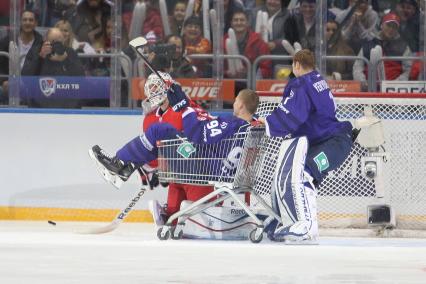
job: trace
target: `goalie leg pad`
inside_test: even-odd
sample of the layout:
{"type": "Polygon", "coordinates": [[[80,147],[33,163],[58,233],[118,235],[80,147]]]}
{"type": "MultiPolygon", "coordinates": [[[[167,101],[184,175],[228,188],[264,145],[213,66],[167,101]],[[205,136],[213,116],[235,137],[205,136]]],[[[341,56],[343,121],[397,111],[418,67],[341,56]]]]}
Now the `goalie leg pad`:
{"type": "Polygon", "coordinates": [[[282,224],[285,226],[293,224],[305,214],[303,205],[304,193],[299,189],[303,187],[303,173],[305,164],[305,160],[308,147],[308,143],[306,137],[302,137],[283,141],[279,151],[278,162],[273,181],[271,199],[272,197],[272,208],[281,218],[282,224]]]}
{"type": "MultiPolygon", "coordinates": [[[[274,175],[274,179],[272,189],[272,208],[281,218],[282,225],[277,228],[274,232],[268,232],[268,236],[271,240],[278,241],[293,240],[295,239],[300,240],[311,239],[311,229],[314,229],[313,220],[316,224],[316,194],[313,185],[309,182],[305,173],[305,163],[308,146],[308,142],[305,136],[293,139],[284,141],[281,146],[278,158],[278,165],[274,175]]],[[[316,236],[318,232],[314,230],[312,233],[316,236]]]]}
{"type": "Polygon", "coordinates": [[[307,216],[308,218],[304,220],[297,220],[294,224],[287,226],[282,226],[278,227],[270,239],[274,241],[282,241],[288,244],[318,244],[318,223],[317,218],[316,191],[312,185],[306,182],[304,188],[306,207],[308,214],[307,216]]]}

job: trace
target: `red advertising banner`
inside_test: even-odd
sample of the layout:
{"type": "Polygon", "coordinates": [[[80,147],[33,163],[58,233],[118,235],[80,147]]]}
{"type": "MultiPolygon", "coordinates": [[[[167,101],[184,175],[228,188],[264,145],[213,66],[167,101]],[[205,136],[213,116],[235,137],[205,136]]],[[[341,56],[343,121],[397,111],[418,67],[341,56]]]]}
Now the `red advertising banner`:
{"type": "MultiPolygon", "coordinates": [[[[361,92],[361,86],[360,82],[356,81],[340,81],[328,80],[327,82],[330,88],[333,93],[344,92],[361,92]]],[[[287,82],[280,80],[258,80],[256,83],[256,91],[281,92],[283,92],[287,82]]]]}
{"type": "MultiPolygon", "coordinates": [[[[232,80],[223,80],[219,86],[217,80],[211,79],[198,78],[196,79],[175,79],[182,87],[185,93],[189,95],[192,99],[197,100],[216,100],[219,89],[220,90],[223,100],[228,101],[234,101],[235,86],[235,82],[232,80]]],[[[137,100],[141,100],[145,98],[144,91],[143,87],[146,79],[144,78],[134,78],[132,81],[132,95],[133,99],[137,100]]]]}

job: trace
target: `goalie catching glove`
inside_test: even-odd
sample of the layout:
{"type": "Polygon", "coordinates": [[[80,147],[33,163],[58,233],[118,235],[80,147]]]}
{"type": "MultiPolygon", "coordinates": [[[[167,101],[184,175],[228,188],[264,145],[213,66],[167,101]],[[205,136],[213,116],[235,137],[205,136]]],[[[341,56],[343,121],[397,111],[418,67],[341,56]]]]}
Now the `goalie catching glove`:
{"type": "Polygon", "coordinates": [[[189,99],[179,85],[175,83],[173,83],[167,92],[167,97],[172,108],[175,112],[181,111],[190,105],[189,99]]]}

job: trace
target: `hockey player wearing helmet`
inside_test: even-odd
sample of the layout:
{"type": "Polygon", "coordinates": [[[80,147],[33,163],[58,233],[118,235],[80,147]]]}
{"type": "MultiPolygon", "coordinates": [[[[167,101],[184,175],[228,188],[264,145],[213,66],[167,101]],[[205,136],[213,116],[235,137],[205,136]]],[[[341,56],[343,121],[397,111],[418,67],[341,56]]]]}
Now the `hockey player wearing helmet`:
{"type": "MultiPolygon", "coordinates": [[[[170,85],[175,83],[170,74],[160,71],[159,73],[162,79],[158,77],[154,72],[147,79],[144,86],[144,92],[147,98],[141,103],[144,110],[144,114],[142,122],[142,128],[143,132],[147,131],[149,127],[155,123],[170,123],[177,131],[183,131],[182,119],[182,115],[180,111],[173,111],[167,98],[167,91],[170,85]]],[[[163,219],[179,211],[181,204],[183,200],[195,201],[199,199],[213,191],[213,187],[209,186],[199,186],[170,183],[168,187],[167,204],[162,206],[155,200],[150,201],[149,205],[154,221],[158,225],[162,225],[163,219]],[[164,214],[166,216],[160,216],[164,214]]],[[[194,102],[190,99],[190,104],[196,111],[198,115],[207,117],[208,113],[206,112],[194,102]]],[[[158,165],[156,160],[149,163],[150,167],[155,169],[158,165]]]]}
{"type": "MultiPolygon", "coordinates": [[[[114,157],[110,157],[103,152],[99,146],[94,146],[89,152],[91,156],[95,161],[103,174],[105,179],[116,186],[127,180],[136,168],[157,158],[157,149],[156,141],[176,138],[176,135],[185,136],[195,144],[209,144],[218,142],[225,138],[228,138],[238,132],[244,132],[253,120],[253,115],[255,112],[259,101],[255,92],[250,90],[242,90],[237,97],[234,106],[234,116],[226,116],[213,118],[197,111],[191,104],[189,99],[178,85],[173,84],[168,93],[169,97],[162,102],[170,105],[182,116],[183,131],[179,132],[170,123],[154,123],[141,135],[132,140],[121,148],[114,157]],[[200,133],[205,133],[205,135],[200,135],[200,133]],[[183,109],[183,113],[179,112],[183,109]]],[[[236,239],[247,236],[247,229],[251,228],[250,221],[240,217],[233,223],[221,223],[220,218],[215,218],[218,222],[210,229],[211,224],[202,225],[199,229],[193,227],[187,237],[203,238],[236,239]],[[226,234],[218,232],[215,226],[226,226],[226,234]],[[201,227],[205,229],[200,230],[201,227]]],[[[227,214],[228,211],[232,213],[227,207],[222,210],[214,210],[209,214],[227,214]]],[[[236,149],[230,147],[229,154],[234,153],[236,149]]],[[[169,108],[166,112],[171,112],[174,110],[169,108]]],[[[241,144],[234,147],[240,148],[241,144]]],[[[228,219],[233,216],[229,216],[225,219],[228,219]]]]}

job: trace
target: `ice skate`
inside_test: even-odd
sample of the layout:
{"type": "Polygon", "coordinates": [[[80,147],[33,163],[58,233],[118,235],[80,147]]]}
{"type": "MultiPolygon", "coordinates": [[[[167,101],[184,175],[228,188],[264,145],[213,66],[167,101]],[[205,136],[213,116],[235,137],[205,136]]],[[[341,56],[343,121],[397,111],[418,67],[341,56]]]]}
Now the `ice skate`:
{"type": "Polygon", "coordinates": [[[122,161],[116,157],[110,157],[104,153],[104,152],[98,145],[94,145],[89,151],[89,155],[95,162],[101,174],[106,181],[112,183],[118,190],[124,182],[126,182],[131,175],[135,171],[135,166],[131,163],[126,163],[122,161]]]}
{"type": "Polygon", "coordinates": [[[271,240],[276,241],[284,242],[285,244],[306,245],[313,244],[318,244],[318,235],[317,231],[312,226],[311,222],[307,221],[298,221],[292,225],[287,227],[282,226],[278,227],[273,234],[268,234],[268,236],[271,240]]]}
{"type": "Polygon", "coordinates": [[[269,238],[271,239],[276,229],[279,224],[276,218],[272,216],[268,216],[263,222],[264,229],[264,233],[266,233],[268,237],[269,238]]]}

